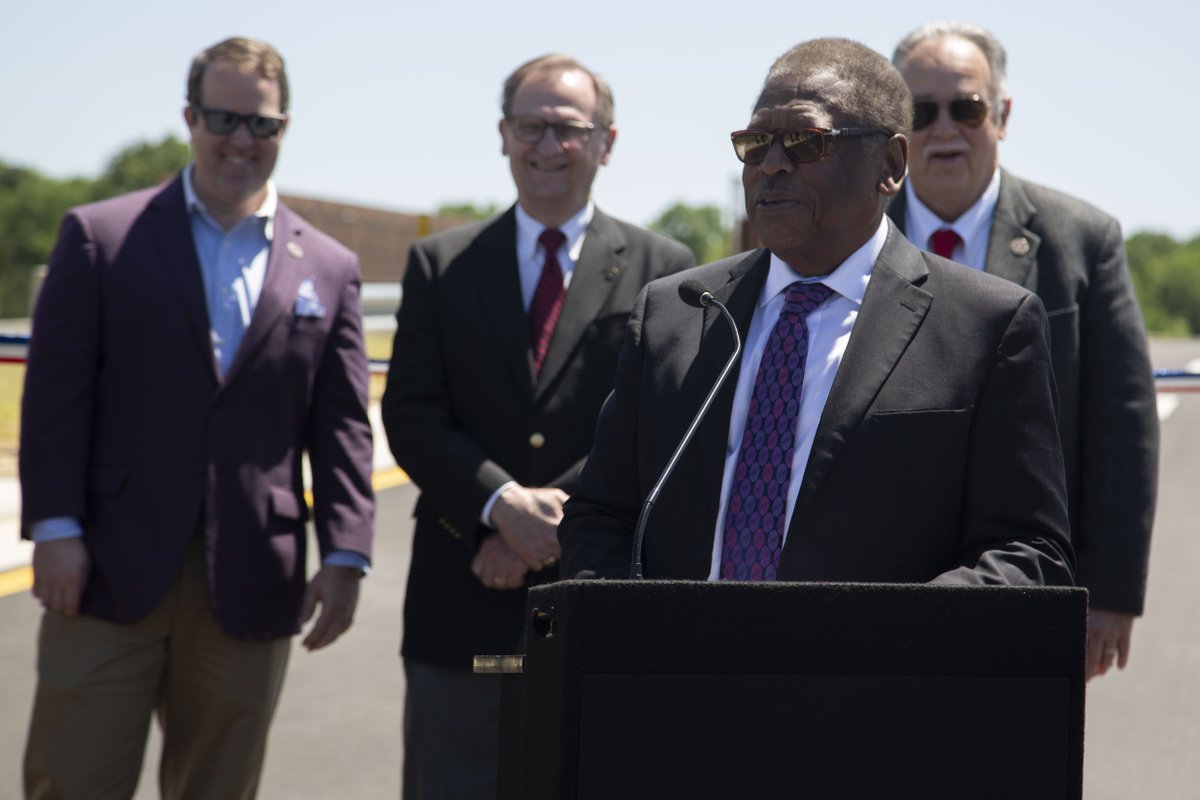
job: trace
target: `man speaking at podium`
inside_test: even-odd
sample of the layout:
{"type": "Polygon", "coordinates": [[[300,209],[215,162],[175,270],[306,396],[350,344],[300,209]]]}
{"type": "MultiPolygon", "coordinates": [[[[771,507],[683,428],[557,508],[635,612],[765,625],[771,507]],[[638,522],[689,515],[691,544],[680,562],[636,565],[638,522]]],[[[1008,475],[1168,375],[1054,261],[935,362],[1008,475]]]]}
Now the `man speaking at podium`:
{"type": "Polygon", "coordinates": [[[626,331],[613,393],[600,416],[594,447],[560,527],[563,576],[627,577],[640,507],[736,345],[732,331],[715,305],[728,307],[746,349],[664,486],[644,531],[644,576],[651,578],[1039,585],[1072,583],[1064,469],[1057,430],[1045,311],[1035,295],[1010,283],[957,265],[911,246],[883,214],[905,177],[913,100],[899,73],[880,55],[852,41],[824,39],[801,43],[780,57],[770,70],[746,130],[731,134],[735,153],[742,162],[747,214],[766,247],[654,282],[640,295],[626,331]],[[681,300],[680,287],[698,280],[716,301],[703,311],[681,300]]]}

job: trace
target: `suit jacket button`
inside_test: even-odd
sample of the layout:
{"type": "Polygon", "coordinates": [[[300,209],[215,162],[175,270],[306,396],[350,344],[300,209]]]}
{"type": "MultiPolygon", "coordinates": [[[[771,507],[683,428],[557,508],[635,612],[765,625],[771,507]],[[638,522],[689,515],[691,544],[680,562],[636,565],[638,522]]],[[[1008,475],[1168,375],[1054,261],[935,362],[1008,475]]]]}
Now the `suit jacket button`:
{"type": "Polygon", "coordinates": [[[536,449],[543,447],[545,443],[545,436],[539,432],[535,432],[529,436],[529,442],[530,446],[536,449]]]}

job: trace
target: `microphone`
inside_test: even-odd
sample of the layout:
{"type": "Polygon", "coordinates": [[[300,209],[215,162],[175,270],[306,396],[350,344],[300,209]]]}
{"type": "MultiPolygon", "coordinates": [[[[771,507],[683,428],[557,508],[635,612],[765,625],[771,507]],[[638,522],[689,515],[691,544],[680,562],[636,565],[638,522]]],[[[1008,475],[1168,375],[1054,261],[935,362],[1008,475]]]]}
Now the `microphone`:
{"type": "Polygon", "coordinates": [[[680,298],[690,306],[701,308],[716,307],[728,323],[734,337],[735,346],[724,367],[670,458],[666,466],[644,502],[635,530],[630,578],[637,580],[643,579],[642,554],[646,524],[653,507],[662,488],[674,469],[683,452],[691,440],[719,391],[731,372],[741,351],[742,345],[739,332],[731,314],[699,280],[689,279],[681,284],[678,291],[680,298]]]}
{"type": "Polygon", "coordinates": [[[690,279],[683,282],[678,289],[679,296],[689,306],[706,308],[715,301],[715,297],[699,280],[690,279]]]}

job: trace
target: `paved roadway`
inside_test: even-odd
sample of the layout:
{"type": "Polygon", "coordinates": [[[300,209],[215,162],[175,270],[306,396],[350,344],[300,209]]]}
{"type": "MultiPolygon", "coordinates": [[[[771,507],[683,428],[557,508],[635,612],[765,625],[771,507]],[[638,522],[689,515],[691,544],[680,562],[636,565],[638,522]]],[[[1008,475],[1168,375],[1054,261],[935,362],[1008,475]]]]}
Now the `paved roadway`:
{"type": "MultiPolygon", "coordinates": [[[[1200,798],[1200,585],[1193,574],[1200,568],[1196,486],[1200,484],[1200,395],[1181,395],[1163,425],[1162,477],[1146,614],[1135,628],[1133,657],[1129,670],[1099,679],[1088,687],[1085,795],[1088,800],[1200,798]]],[[[375,571],[366,582],[355,627],[331,649],[313,654],[295,649],[273,733],[261,790],[263,800],[369,800],[398,797],[401,753],[399,730],[404,688],[398,657],[399,624],[410,543],[413,487],[404,485],[381,491],[375,571]]],[[[0,799],[19,797],[19,768],[33,682],[34,645],[39,611],[28,593],[0,598],[0,799]]],[[[1155,366],[1180,369],[1200,356],[1200,340],[1154,343],[1155,366]]],[[[153,740],[136,800],[155,799],[155,744],[153,740]]]]}

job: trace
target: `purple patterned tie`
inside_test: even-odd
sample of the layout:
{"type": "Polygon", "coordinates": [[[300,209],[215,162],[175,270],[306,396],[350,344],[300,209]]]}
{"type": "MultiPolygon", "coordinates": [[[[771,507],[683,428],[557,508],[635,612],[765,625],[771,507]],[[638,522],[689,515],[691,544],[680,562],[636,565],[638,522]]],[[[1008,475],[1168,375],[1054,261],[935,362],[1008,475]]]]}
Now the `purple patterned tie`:
{"type": "Polygon", "coordinates": [[[724,580],[776,580],[786,521],[787,499],[808,346],[807,316],[829,297],[832,290],[822,284],[797,282],[789,285],[783,309],[764,350],[754,385],[725,515],[720,578],[724,580]]]}

